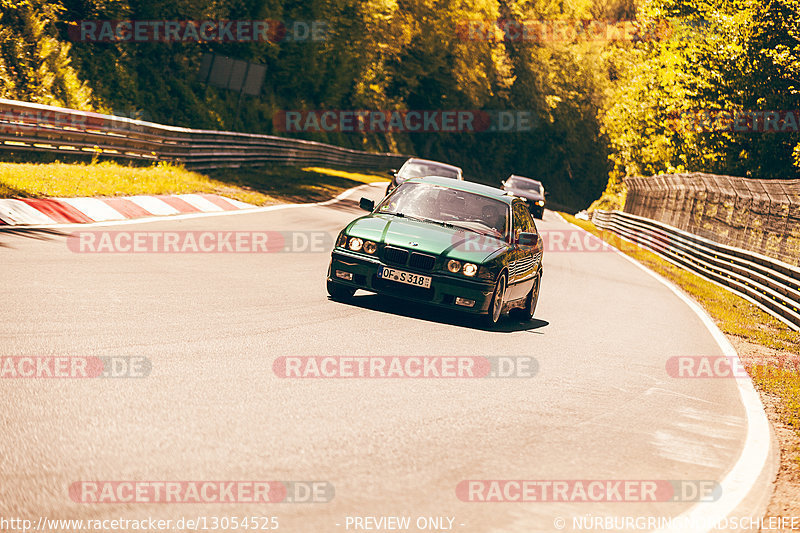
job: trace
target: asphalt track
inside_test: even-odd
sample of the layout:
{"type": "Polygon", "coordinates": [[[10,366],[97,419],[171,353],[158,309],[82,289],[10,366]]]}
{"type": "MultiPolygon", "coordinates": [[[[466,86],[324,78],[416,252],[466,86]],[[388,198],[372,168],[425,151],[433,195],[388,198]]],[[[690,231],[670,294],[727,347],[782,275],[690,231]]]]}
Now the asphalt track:
{"type": "MultiPolygon", "coordinates": [[[[360,292],[349,305],[328,300],[323,283],[330,252],[245,254],[81,254],[68,249],[65,236],[76,228],[0,231],[0,356],[145,356],[153,363],[149,377],[138,379],[1,379],[0,516],[39,518],[178,518],[204,516],[278,516],[281,532],[357,531],[346,527],[347,516],[454,516],[454,532],[555,531],[554,520],[564,518],[569,532],[575,516],[676,516],[693,509],[713,509],[715,502],[475,503],[459,501],[455,489],[461,480],[711,480],[719,483],[740,462],[750,426],[735,379],[676,379],[666,374],[666,360],[673,356],[716,356],[725,354],[699,316],[665,285],[614,252],[545,252],[542,291],[534,320],[527,324],[506,319],[496,331],[484,331],[465,318],[360,292]],[[67,487],[79,480],[325,480],[335,486],[335,498],[327,504],[84,504],[71,501],[67,487]],[[539,373],[528,379],[281,379],[271,369],[276,357],[325,355],[534,356],[539,373]]],[[[125,224],[125,230],[338,231],[358,213],[356,193],[342,201],[323,206],[125,224]]],[[[751,480],[750,510],[762,507],[770,489],[768,473],[751,480]]],[[[572,229],[549,211],[539,230],[572,229]]],[[[372,186],[365,195],[379,199],[383,187],[372,186]]],[[[745,457],[759,475],[761,457],[745,457]]]]}

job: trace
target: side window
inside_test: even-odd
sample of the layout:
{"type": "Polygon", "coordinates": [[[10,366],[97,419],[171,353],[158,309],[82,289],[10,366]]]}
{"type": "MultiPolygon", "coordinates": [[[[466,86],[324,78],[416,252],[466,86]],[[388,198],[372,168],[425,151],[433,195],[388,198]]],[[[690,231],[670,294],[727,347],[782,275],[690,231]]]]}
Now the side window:
{"type": "Polygon", "coordinates": [[[530,212],[525,205],[523,211],[523,215],[527,222],[527,227],[529,228],[524,231],[534,233],[538,233],[534,220],[530,212]]]}
{"type": "Polygon", "coordinates": [[[513,203],[513,238],[515,242],[520,232],[531,232],[535,230],[530,214],[526,206],[521,201],[513,203]]]}

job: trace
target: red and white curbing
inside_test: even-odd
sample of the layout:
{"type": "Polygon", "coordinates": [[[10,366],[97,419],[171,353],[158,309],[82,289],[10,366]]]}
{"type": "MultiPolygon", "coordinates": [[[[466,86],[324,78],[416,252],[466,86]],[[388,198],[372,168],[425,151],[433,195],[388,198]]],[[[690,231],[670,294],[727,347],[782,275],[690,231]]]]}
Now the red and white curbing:
{"type": "Polygon", "coordinates": [[[213,194],[180,194],[178,195],[138,196],[107,198],[34,198],[0,199],[0,224],[15,225],[45,225],[71,223],[85,223],[114,221],[147,217],[197,213],[207,213],[251,209],[257,206],[213,194]]]}

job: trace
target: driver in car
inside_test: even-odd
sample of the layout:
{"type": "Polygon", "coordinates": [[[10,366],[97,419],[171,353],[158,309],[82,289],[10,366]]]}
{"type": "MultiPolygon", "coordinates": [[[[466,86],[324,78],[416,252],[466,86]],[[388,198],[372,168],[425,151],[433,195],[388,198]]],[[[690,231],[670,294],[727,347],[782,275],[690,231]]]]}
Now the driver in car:
{"type": "Polygon", "coordinates": [[[482,207],[482,219],[491,227],[498,231],[502,235],[505,233],[505,218],[495,206],[488,204],[482,207]]]}

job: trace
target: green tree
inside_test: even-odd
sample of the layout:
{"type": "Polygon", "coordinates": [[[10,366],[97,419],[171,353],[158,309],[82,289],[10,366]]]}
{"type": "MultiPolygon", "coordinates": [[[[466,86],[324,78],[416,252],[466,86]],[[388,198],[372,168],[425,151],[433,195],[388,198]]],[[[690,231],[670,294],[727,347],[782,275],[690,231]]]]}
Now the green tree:
{"type": "Polygon", "coordinates": [[[46,0],[0,0],[0,95],[7,98],[15,98],[38,103],[84,109],[91,109],[92,95],[86,84],[82,83],[71,64],[70,45],[59,40],[53,24],[64,10],[60,3],[46,0]]]}

